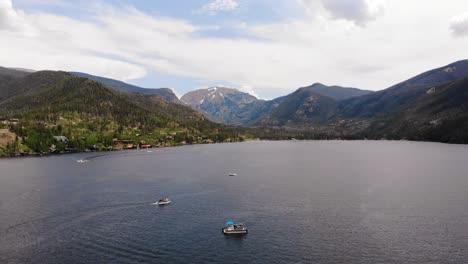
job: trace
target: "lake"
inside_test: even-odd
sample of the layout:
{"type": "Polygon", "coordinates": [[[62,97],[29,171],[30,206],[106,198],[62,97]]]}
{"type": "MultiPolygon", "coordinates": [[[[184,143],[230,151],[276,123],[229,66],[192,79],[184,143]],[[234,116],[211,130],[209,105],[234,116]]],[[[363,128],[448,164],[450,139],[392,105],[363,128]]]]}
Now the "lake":
{"type": "Polygon", "coordinates": [[[278,141],[189,146],[161,149],[100,153],[86,153],[36,158],[0,159],[0,263],[328,263],[468,263],[468,146],[394,141],[278,141]],[[223,236],[221,229],[224,223],[230,220],[244,223],[249,229],[249,234],[243,237],[223,236]],[[163,197],[169,197],[173,203],[162,208],[151,204],[163,197]],[[228,173],[237,173],[236,177],[229,177],[228,173]]]}

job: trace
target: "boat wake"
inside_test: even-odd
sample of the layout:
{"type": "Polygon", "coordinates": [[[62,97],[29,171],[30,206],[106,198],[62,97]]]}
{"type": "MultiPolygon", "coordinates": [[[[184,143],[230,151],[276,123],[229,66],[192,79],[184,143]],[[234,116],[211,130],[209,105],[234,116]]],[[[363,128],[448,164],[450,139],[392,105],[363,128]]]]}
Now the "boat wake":
{"type": "Polygon", "coordinates": [[[152,153],[158,152],[158,150],[154,151],[153,150],[149,150],[142,153],[143,152],[131,152],[121,153],[123,152],[117,153],[109,153],[97,155],[90,156],[85,158],[76,160],[77,163],[83,163],[98,160],[109,159],[116,158],[129,157],[144,156],[155,155],[152,153]]]}
{"type": "Polygon", "coordinates": [[[48,221],[52,219],[64,218],[68,218],[73,219],[90,214],[103,213],[109,210],[118,210],[141,206],[148,205],[148,202],[138,202],[134,203],[125,203],[105,205],[87,208],[83,208],[82,210],[72,211],[66,211],[45,216],[31,219],[9,226],[4,229],[0,231],[0,234],[5,233],[25,225],[32,224],[43,221],[48,221]]]}

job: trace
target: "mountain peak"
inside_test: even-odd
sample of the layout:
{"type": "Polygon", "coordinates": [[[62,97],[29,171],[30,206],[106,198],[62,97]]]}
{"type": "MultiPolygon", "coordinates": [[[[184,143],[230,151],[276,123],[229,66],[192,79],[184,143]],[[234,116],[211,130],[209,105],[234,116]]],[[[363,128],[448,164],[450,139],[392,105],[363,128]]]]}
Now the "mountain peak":
{"type": "Polygon", "coordinates": [[[304,90],[316,93],[317,94],[331,98],[338,101],[345,100],[354,97],[360,96],[371,93],[371,91],[363,90],[355,88],[336,86],[337,85],[329,86],[318,82],[309,86],[298,89],[300,90],[304,90]]]}
{"type": "Polygon", "coordinates": [[[319,82],[315,82],[317,83],[314,83],[311,85],[307,87],[315,87],[319,86],[324,87],[328,87],[328,86],[323,84],[319,82]]]}
{"type": "Polygon", "coordinates": [[[215,86],[204,89],[199,89],[201,90],[205,90],[211,93],[220,92],[224,92],[239,93],[243,93],[239,90],[234,88],[219,86],[215,86]]]}
{"type": "Polygon", "coordinates": [[[214,86],[189,92],[181,97],[181,101],[188,105],[201,110],[206,113],[209,118],[215,121],[230,124],[238,124],[242,123],[239,119],[239,117],[236,113],[247,105],[259,101],[256,97],[233,88],[214,86]]]}
{"type": "Polygon", "coordinates": [[[187,93],[181,97],[181,101],[189,105],[196,107],[206,102],[217,103],[223,102],[226,98],[230,98],[230,100],[239,101],[242,103],[252,102],[257,100],[257,98],[247,93],[242,92],[237,89],[233,88],[224,87],[218,86],[214,86],[208,88],[195,90],[187,93]]]}

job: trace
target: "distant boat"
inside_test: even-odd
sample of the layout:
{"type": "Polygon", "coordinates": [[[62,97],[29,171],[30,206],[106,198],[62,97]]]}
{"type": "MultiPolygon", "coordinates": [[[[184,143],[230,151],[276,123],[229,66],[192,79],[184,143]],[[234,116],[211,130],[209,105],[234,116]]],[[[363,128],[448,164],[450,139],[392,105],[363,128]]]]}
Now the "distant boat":
{"type": "Polygon", "coordinates": [[[165,198],[160,200],[155,204],[160,205],[167,205],[171,203],[171,200],[167,199],[169,198],[165,198]]]}
{"type": "Polygon", "coordinates": [[[231,173],[227,176],[237,176],[237,174],[235,173],[231,173]]]}
{"type": "Polygon", "coordinates": [[[247,234],[248,232],[247,228],[242,224],[237,224],[232,221],[227,221],[222,229],[222,232],[226,235],[232,234],[237,235],[247,234]]]}

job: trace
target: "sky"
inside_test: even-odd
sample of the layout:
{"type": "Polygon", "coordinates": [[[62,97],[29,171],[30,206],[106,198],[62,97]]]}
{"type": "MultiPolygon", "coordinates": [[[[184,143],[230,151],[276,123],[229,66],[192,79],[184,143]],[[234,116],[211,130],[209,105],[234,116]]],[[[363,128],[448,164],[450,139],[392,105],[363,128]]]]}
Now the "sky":
{"type": "Polygon", "coordinates": [[[224,86],[236,88],[264,99],[271,99],[317,82],[371,90],[381,90],[430,69],[468,58],[468,1],[464,0],[214,0],[90,0],[75,1],[54,0],[0,0],[0,66],[40,70],[78,71],[120,80],[147,88],[169,87],[179,96],[189,91],[214,86],[224,86]]]}

